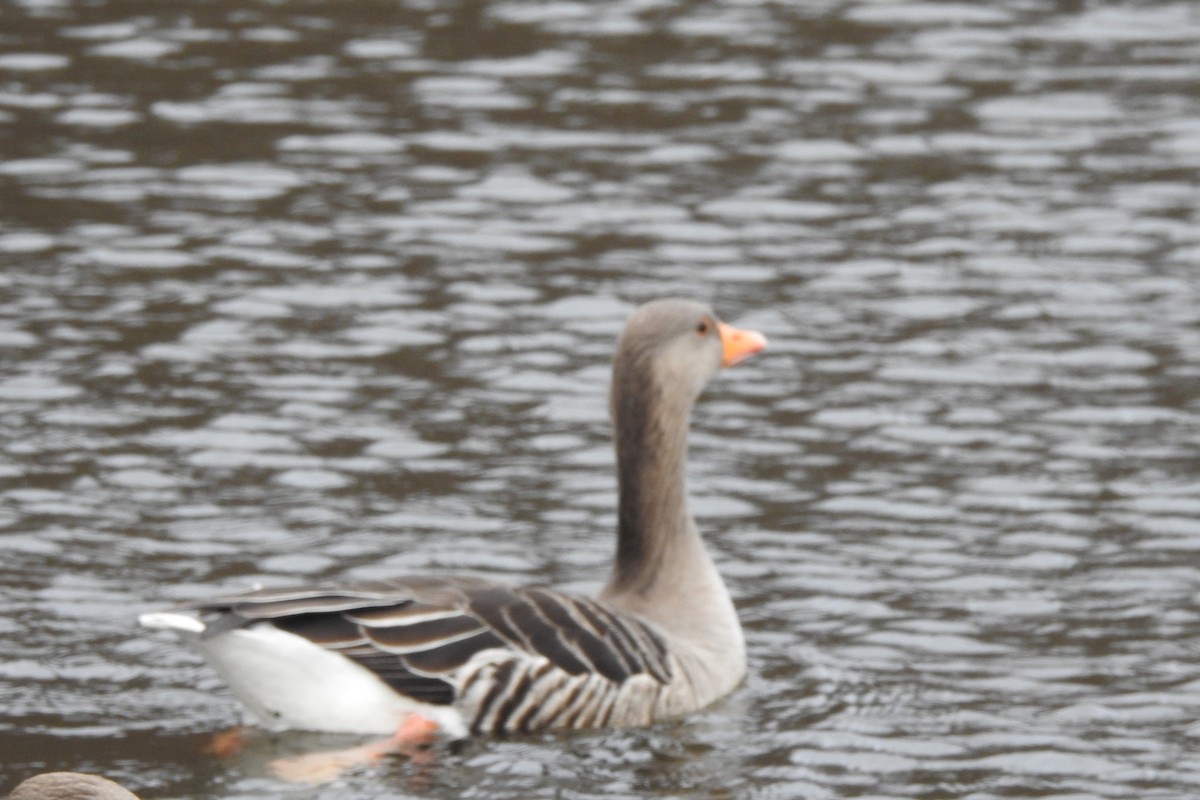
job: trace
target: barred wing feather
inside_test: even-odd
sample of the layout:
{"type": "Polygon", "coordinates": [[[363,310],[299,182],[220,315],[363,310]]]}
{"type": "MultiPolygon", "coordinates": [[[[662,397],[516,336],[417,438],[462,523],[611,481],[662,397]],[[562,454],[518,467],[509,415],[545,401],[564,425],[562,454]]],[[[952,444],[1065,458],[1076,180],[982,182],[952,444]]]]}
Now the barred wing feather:
{"type": "Polygon", "coordinates": [[[367,668],[398,693],[426,703],[460,706],[475,731],[509,730],[594,724],[594,716],[611,712],[625,684],[638,675],[660,687],[670,683],[673,671],[662,635],[642,620],[594,600],[535,587],[515,588],[477,578],[420,578],[301,590],[265,589],[216,599],[198,607],[208,625],[206,636],[257,623],[268,623],[339,654],[367,668]]]}

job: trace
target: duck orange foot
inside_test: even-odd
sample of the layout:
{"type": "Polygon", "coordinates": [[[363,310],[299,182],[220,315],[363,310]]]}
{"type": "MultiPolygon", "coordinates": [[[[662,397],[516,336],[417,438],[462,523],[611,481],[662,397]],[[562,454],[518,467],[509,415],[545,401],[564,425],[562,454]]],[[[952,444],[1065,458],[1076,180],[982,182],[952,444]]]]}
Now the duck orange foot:
{"type": "Polygon", "coordinates": [[[214,735],[203,749],[205,754],[221,758],[230,758],[240,752],[251,738],[253,733],[251,729],[243,725],[238,725],[214,735]]]}
{"type": "Polygon", "coordinates": [[[437,740],[438,724],[418,714],[409,714],[401,723],[394,734],[389,738],[351,748],[312,753],[301,756],[274,760],[268,765],[275,776],[289,783],[317,785],[331,781],[348,769],[376,762],[389,755],[405,755],[416,761],[426,762],[431,756],[429,746],[437,740]]]}

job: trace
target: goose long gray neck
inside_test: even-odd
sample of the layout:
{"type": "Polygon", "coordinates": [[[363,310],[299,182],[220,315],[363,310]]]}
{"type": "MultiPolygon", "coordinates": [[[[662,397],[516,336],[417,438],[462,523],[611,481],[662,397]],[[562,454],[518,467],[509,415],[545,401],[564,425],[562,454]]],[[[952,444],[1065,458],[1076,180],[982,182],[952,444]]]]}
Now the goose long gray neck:
{"type": "Polygon", "coordinates": [[[659,301],[642,307],[629,320],[618,344],[610,401],[615,430],[619,492],[617,555],[611,577],[598,599],[652,623],[666,638],[680,677],[670,685],[673,698],[688,696],[687,706],[703,705],[731,690],[745,672],[744,643],[736,612],[727,589],[690,515],[686,482],[687,442],[691,408],[705,385],[723,365],[732,365],[765,346],[765,339],[756,332],[739,330],[721,323],[705,305],[679,301],[659,301]]]}
{"type": "Polygon", "coordinates": [[[657,582],[672,571],[665,569],[668,563],[678,564],[679,549],[697,536],[687,506],[686,479],[687,436],[692,397],[668,391],[657,385],[649,363],[636,361],[632,363],[619,361],[614,371],[612,406],[616,431],[617,470],[619,492],[617,557],[606,594],[650,594],[657,582]]]}

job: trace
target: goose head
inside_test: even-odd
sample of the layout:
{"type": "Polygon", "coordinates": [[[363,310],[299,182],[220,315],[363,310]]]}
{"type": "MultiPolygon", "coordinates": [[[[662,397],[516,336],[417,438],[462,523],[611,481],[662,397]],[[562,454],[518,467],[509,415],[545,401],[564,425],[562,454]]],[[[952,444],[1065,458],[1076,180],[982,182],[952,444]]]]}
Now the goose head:
{"type": "Polygon", "coordinates": [[[758,332],[736,328],[720,320],[709,306],[698,302],[674,298],[655,301],[640,306],[630,317],[619,339],[614,366],[611,406],[616,416],[622,397],[636,398],[639,403],[667,400],[666,405],[690,405],[721,368],[735,365],[766,347],[766,338],[758,332]]]}

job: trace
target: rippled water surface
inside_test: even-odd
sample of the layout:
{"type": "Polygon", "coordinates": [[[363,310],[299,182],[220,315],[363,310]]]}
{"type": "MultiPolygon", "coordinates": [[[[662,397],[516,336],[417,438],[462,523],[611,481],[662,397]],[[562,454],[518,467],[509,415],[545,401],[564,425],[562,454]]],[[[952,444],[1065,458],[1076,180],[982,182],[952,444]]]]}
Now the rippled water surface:
{"type": "Polygon", "coordinates": [[[685,721],[641,730],[474,741],[421,764],[396,759],[314,792],[342,798],[812,798],[1194,798],[1200,784],[1200,13],[1192,2],[680,2],[70,2],[23,0],[6,8],[0,72],[0,596],[0,791],[41,769],[100,770],[152,799],[305,795],[270,778],[269,759],[331,745],[325,736],[263,736],[233,760],[203,754],[205,742],[240,718],[219,680],[171,639],[134,628],[136,614],[220,588],[459,569],[589,591],[607,567],[615,501],[604,396],[614,335],[634,304],[670,293],[710,299],[726,318],[767,332],[773,348],[714,383],[696,413],[692,452],[694,507],[736,596],[748,633],[752,673],[734,697],[685,721]]]}

